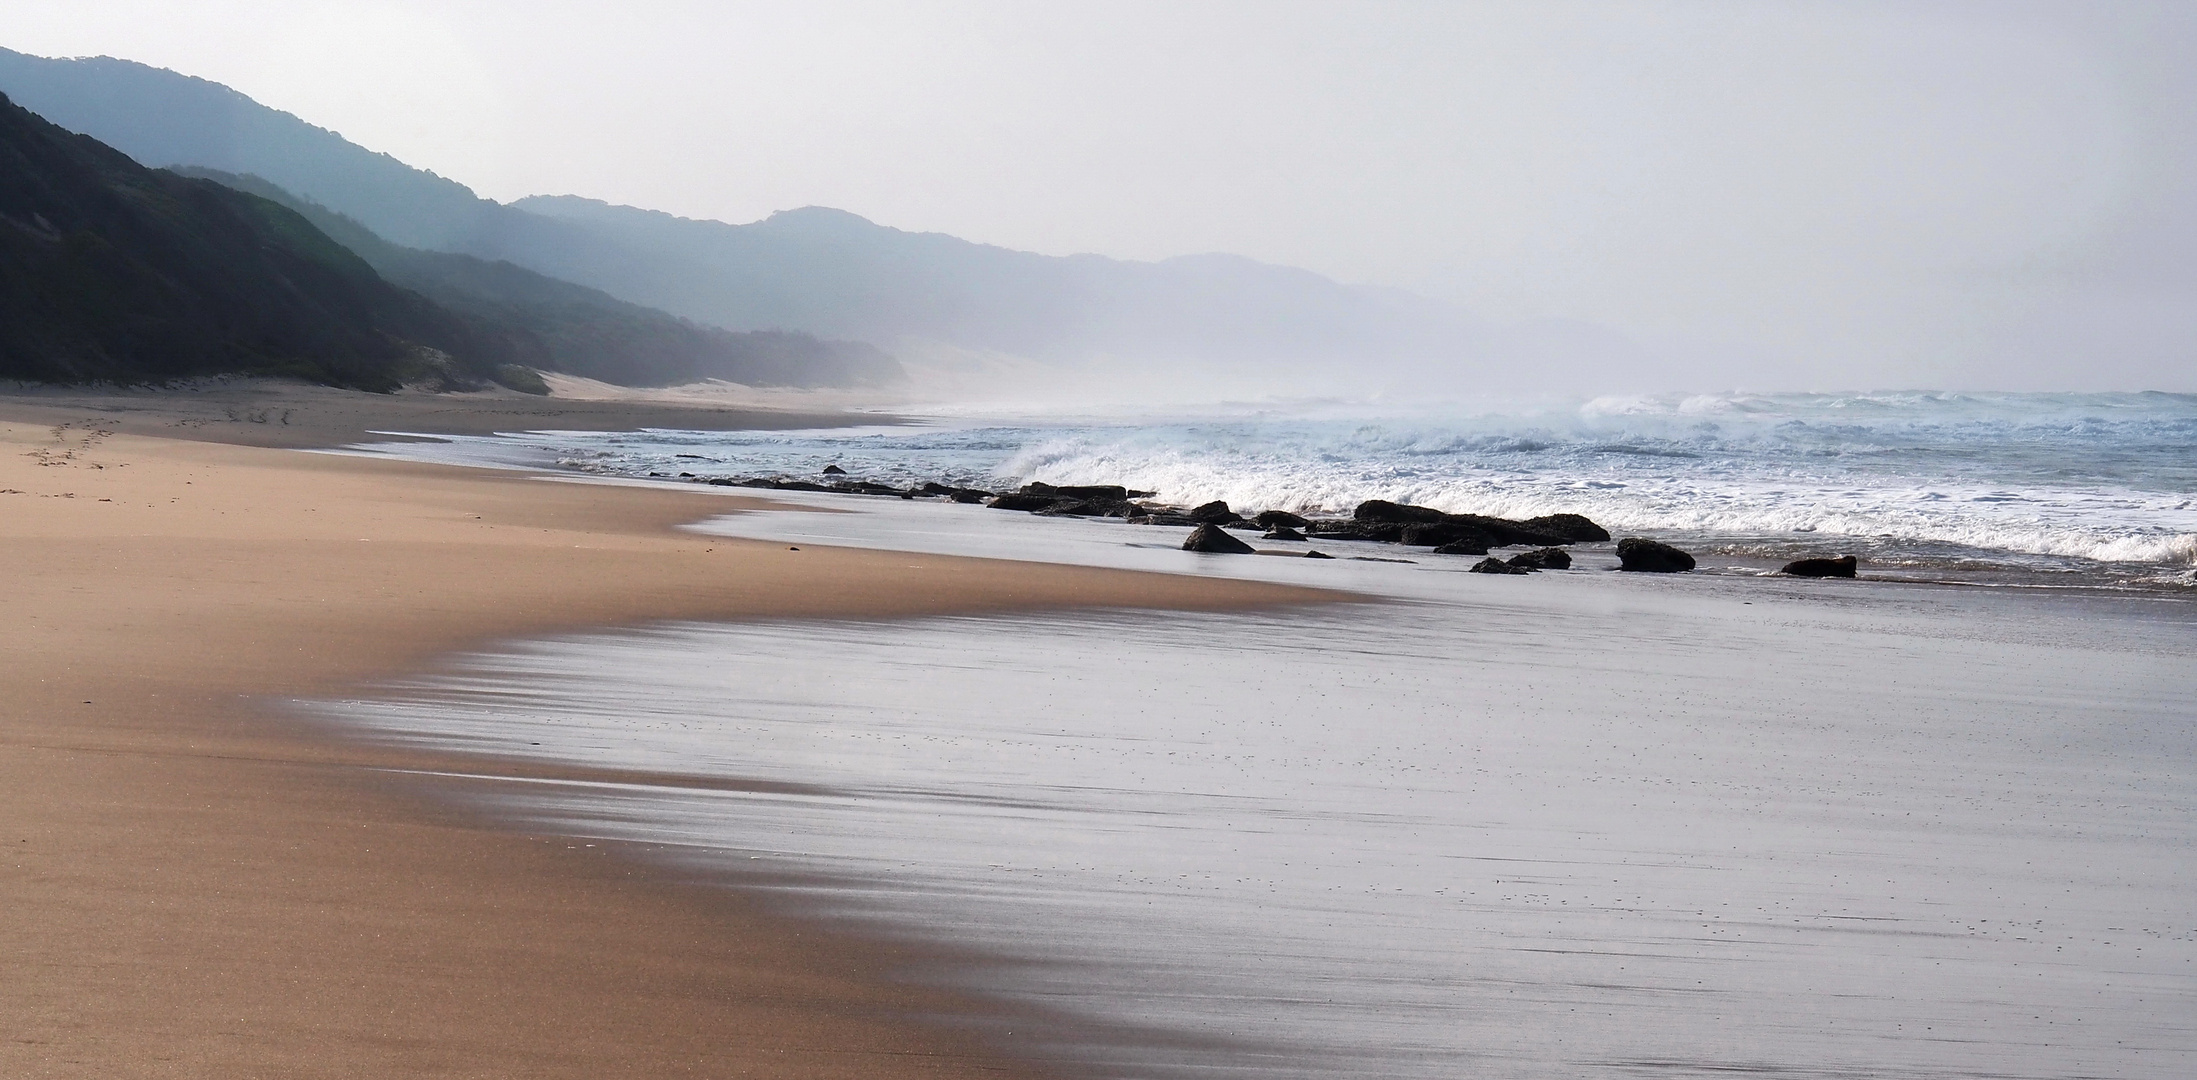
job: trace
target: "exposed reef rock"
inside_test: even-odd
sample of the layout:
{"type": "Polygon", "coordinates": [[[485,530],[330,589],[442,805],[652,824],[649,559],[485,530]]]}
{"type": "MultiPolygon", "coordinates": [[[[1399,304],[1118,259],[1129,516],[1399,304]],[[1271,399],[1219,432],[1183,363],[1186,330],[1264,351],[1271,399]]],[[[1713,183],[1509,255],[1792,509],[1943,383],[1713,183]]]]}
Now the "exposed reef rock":
{"type": "Polygon", "coordinates": [[[1512,575],[1523,575],[1531,573],[1531,569],[1489,557],[1471,567],[1469,572],[1485,574],[1512,575]]]}
{"type": "Polygon", "coordinates": [[[1626,538],[1618,542],[1616,549],[1622,571],[1662,573],[1686,572],[1695,569],[1696,562],[1693,556],[1672,546],[1643,538],[1626,538]]]}
{"type": "Polygon", "coordinates": [[[1836,558],[1811,558],[1794,561],[1783,567],[1782,573],[1793,576],[1816,578],[1832,577],[1855,578],[1859,560],[1854,556],[1848,555],[1836,558]]]}
{"type": "Polygon", "coordinates": [[[1530,570],[1562,570],[1571,568],[1572,562],[1570,554],[1563,549],[1552,547],[1524,553],[1511,557],[1508,561],[1509,565],[1530,570]]]}
{"type": "Polygon", "coordinates": [[[1186,539],[1182,546],[1183,550],[1210,553],[1250,554],[1255,553],[1252,547],[1215,524],[1205,523],[1198,526],[1186,539]]]}

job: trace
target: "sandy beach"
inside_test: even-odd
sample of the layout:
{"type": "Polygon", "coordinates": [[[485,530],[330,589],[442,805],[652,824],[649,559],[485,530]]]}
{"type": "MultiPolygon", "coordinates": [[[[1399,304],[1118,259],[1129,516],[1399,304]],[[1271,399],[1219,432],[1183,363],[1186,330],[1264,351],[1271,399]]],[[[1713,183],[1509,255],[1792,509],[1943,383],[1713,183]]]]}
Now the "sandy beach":
{"type": "Polygon", "coordinates": [[[389,397],[251,384],[189,395],[35,393],[0,399],[0,542],[9,568],[0,670],[0,963],[0,1072],[12,1076],[856,1076],[1032,1074],[926,1017],[968,1010],[970,1002],[888,981],[907,953],[773,917],[737,895],[656,875],[614,849],[508,832],[422,797],[404,771],[433,760],[337,740],[270,707],[288,697],[332,695],[500,639],[672,619],[898,615],[1101,606],[1215,610],[1316,601],[1333,595],[1279,585],[786,545],[681,533],[676,525],[762,503],[711,492],[543,482],[531,476],[270,449],[343,443],[373,429],[477,432],[532,427],[811,426],[821,417],[521,398],[389,397]]]}

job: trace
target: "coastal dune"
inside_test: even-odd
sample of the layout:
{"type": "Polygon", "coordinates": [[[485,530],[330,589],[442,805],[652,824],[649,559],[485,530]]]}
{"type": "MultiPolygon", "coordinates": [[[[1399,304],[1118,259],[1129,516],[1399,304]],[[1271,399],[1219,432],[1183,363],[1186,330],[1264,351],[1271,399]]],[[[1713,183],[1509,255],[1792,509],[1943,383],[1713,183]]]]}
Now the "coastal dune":
{"type": "Polygon", "coordinates": [[[669,619],[885,616],[1095,606],[1218,610],[1338,599],[1335,594],[1270,584],[743,541],[679,531],[681,523],[769,503],[708,491],[547,482],[539,477],[133,434],[170,427],[242,441],[325,442],[361,416],[328,417],[301,398],[294,437],[260,419],[225,425],[202,400],[174,411],[141,394],[117,409],[93,400],[11,400],[0,413],[0,548],[8,569],[0,636],[0,963],[0,1072],[10,1076],[936,1076],[1033,1074],[933,1017],[977,1011],[977,1003],[893,981],[893,972],[922,959],[908,948],[821,933],[725,890],[673,880],[608,846],[512,833],[424,795],[418,772],[481,766],[345,740],[275,709],[285,698],[334,695],[499,639],[669,619]]]}

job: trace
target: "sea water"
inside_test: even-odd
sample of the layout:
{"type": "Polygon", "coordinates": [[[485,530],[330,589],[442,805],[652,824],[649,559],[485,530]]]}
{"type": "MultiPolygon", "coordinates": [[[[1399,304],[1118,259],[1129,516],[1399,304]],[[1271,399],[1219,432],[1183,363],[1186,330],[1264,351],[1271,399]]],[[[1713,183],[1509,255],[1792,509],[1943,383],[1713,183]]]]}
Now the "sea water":
{"type": "MultiPolygon", "coordinates": [[[[1380,601],[1235,615],[1089,612],[896,620],[677,625],[513,644],[364,699],[307,706],[366,735],[454,751],[631,770],[620,783],[475,781],[450,790],[527,827],[634,842],[667,865],[773,895],[787,910],[867,932],[952,946],[938,963],[901,974],[998,999],[1016,1019],[991,1033],[1012,1049],[1110,1076],[1387,1077],[1769,1074],[1814,1077],[2180,1077],[2197,1063],[2197,615],[2185,589],[2119,585],[2066,590],[1778,579],[1747,573],[1650,579],[1586,569],[1518,578],[1465,574],[1465,562],[1386,546],[1323,543],[1335,561],[1188,554],[1173,531],[924,502],[783,493],[794,509],[724,516],[706,531],[788,542],[1026,558],[1327,585],[1380,601]]],[[[1059,465],[1135,445],[1198,469],[1197,431],[1337,431],[1302,416],[1168,423],[964,424],[786,435],[541,435],[408,451],[575,464],[597,472],[809,473],[832,460],[858,476],[1155,483],[1110,466],[1059,465]]],[[[2155,450],[2188,420],[2141,397],[2121,447],[1978,464],[1939,433],[1936,470],[1828,458],[1848,493],[1903,484],[2016,493],[2064,539],[2087,529],[2110,544],[2165,538],[2152,562],[1963,546],[2018,565],[2025,556],[2174,571],[2174,519],[2071,512],[2086,497],[2173,510],[2175,455],[2155,450]]],[[[1401,478],[1409,454],[1334,447],[1292,465],[1297,491],[1322,471],[1401,478]]],[[[1549,491],[1636,492],[1647,473],[1620,454],[1595,478],[1546,470],[1549,491]]],[[[1424,485],[1336,490],[1436,502],[1471,486],[1422,462],[1424,485]]],[[[1807,458],[1790,433],[1715,466],[1739,472],[1807,458]]],[[[1249,481],[1215,465],[1213,487],[1168,489],[1182,502],[1249,481]]],[[[2009,521],[2006,501],[1967,499],[1972,520],[2009,521]]],[[[1450,505],[1519,513],[1580,503],[1450,505]]],[[[1454,474],[1475,452],[1433,453],[1454,474]]],[[[1254,447],[1212,435],[1214,455],[1254,447]]]]}
{"type": "Polygon", "coordinates": [[[998,490],[1025,483],[1122,484],[1186,506],[1221,498],[1237,508],[1347,514],[1360,501],[1377,498],[1502,517],[1582,512],[1609,527],[1752,565],[1814,555],[1855,554],[1877,574],[1939,580],[2175,589],[2197,585],[2197,394],[1896,394],[1707,395],[1497,403],[1217,405],[1197,412],[1080,416],[966,408],[938,411],[913,423],[797,432],[524,433],[406,448],[409,455],[543,465],[603,475],[699,479],[783,476],[810,479],[832,464],[856,478],[903,485],[934,481],[998,490]]]}

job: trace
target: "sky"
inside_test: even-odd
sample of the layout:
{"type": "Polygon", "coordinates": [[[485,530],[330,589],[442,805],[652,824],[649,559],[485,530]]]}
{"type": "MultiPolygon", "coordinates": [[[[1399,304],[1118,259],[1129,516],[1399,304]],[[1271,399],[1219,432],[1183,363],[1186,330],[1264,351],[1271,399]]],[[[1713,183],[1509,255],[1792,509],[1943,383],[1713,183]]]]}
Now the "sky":
{"type": "Polygon", "coordinates": [[[565,193],[738,223],[802,205],[834,205],[888,225],[1054,254],[1093,252],[1139,260],[1218,250],[1437,297],[1495,322],[1566,320],[1610,327],[1695,384],[2197,390],[2197,5],[1990,3],[1287,3],[847,3],[146,1],[0,2],[0,45],[43,55],[115,55],[211,79],[500,200],[565,193]]]}

